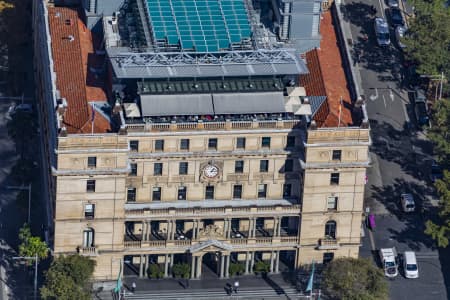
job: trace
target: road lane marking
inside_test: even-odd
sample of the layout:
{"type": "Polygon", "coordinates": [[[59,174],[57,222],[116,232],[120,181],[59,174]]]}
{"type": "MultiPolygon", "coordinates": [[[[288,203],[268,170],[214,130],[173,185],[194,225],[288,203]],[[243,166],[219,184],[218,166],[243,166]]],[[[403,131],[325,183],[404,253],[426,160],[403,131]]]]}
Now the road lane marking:
{"type": "Polygon", "coordinates": [[[382,94],[382,96],[385,108],[387,109],[386,100],[384,96],[384,94],[382,94]]]}
{"type": "Polygon", "coordinates": [[[381,14],[384,19],[385,17],[384,12],[384,8],[382,0],[377,1],[379,2],[380,6],[381,14]]]}
{"type": "Polygon", "coordinates": [[[375,95],[370,95],[369,97],[371,101],[375,101],[379,96],[378,94],[378,90],[379,89],[375,88],[375,95]]]}
{"type": "Polygon", "coordinates": [[[394,95],[391,88],[389,88],[389,96],[392,102],[394,101],[394,95]]]}

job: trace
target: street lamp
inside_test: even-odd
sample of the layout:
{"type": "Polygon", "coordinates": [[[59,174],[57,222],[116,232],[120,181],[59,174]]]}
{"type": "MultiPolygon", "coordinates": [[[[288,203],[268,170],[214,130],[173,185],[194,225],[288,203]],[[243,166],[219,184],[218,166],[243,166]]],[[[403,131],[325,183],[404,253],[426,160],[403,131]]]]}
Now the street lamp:
{"type": "Polygon", "coordinates": [[[24,190],[28,190],[28,216],[27,223],[30,224],[30,219],[31,201],[31,183],[29,183],[28,186],[7,186],[8,189],[24,190]]]}
{"type": "MultiPolygon", "coordinates": [[[[439,100],[443,99],[442,98],[443,86],[443,82],[445,78],[445,76],[443,72],[442,71],[440,75],[420,75],[421,78],[429,78],[430,80],[439,81],[439,100]]],[[[437,89],[436,87],[435,100],[437,100],[437,89]]]]}
{"type": "Polygon", "coordinates": [[[35,266],[34,283],[34,299],[37,299],[37,286],[38,272],[37,274],[38,268],[38,261],[39,259],[37,253],[36,253],[34,257],[27,257],[23,256],[13,257],[14,260],[23,260],[21,259],[28,260],[34,260],[35,262],[35,266]]]}

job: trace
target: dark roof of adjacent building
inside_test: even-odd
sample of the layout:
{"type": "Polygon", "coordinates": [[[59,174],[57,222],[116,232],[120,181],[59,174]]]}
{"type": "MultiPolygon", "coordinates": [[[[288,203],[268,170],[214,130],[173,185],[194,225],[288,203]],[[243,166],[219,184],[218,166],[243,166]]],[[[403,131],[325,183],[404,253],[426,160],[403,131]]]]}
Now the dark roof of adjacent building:
{"type": "Polygon", "coordinates": [[[60,97],[66,99],[67,105],[63,118],[63,124],[69,133],[89,133],[92,129],[92,116],[93,118],[94,132],[106,132],[110,130],[110,123],[102,114],[98,113],[93,114],[92,107],[88,102],[97,101],[104,102],[108,99],[103,88],[103,81],[97,72],[102,66],[104,57],[102,58],[95,54],[92,35],[81,20],[76,10],[65,7],[48,7],[48,16],[51,39],[52,56],[54,63],[54,70],[56,74],[56,87],[60,93],[60,97]]]}

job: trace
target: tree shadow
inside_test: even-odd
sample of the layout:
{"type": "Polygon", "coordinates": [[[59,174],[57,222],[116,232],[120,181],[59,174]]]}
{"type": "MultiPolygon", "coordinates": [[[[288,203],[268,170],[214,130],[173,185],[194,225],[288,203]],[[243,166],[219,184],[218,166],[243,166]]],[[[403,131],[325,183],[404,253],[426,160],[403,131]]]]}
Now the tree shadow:
{"type": "Polygon", "coordinates": [[[427,201],[425,196],[432,193],[433,189],[427,186],[417,184],[413,182],[398,178],[391,185],[380,187],[372,186],[372,197],[376,200],[383,204],[390,214],[395,216],[404,223],[404,228],[400,229],[388,229],[392,238],[399,242],[407,245],[412,250],[417,251],[423,248],[427,248],[436,249],[435,242],[429,236],[424,233],[425,227],[425,223],[429,215],[433,215],[433,210],[427,201]],[[413,195],[416,208],[414,213],[407,213],[403,212],[400,202],[400,198],[402,193],[409,193],[413,195]]]}

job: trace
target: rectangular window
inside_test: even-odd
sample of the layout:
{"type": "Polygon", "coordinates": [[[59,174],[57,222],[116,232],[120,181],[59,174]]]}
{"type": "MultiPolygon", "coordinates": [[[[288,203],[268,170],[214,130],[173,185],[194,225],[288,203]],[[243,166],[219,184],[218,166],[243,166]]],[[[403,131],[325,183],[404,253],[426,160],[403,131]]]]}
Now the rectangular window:
{"type": "Polygon", "coordinates": [[[267,190],[267,184],[258,184],[258,198],[266,198],[267,190]]]}
{"type": "Polygon", "coordinates": [[[129,187],[127,190],[127,202],[135,202],[136,200],[136,188],[132,187],[129,187]]]}
{"type": "Polygon", "coordinates": [[[327,198],[327,209],[330,210],[335,210],[337,209],[337,205],[338,197],[332,196],[331,196],[327,198]]]}
{"type": "Polygon", "coordinates": [[[161,163],[154,163],[154,176],[161,176],[163,172],[163,164],[161,163]]]}
{"type": "Polygon", "coordinates": [[[333,150],[332,153],[332,160],[341,160],[341,156],[342,152],[341,150],[333,150]]]}
{"type": "Polygon", "coordinates": [[[264,148],[270,148],[271,140],[271,138],[269,137],[262,137],[261,143],[261,147],[264,148]]]}
{"type": "Polygon", "coordinates": [[[153,187],[152,190],[152,201],[160,201],[161,199],[161,187],[153,187]]]}
{"type": "Polygon", "coordinates": [[[235,162],[235,173],[243,173],[244,165],[244,161],[240,160],[236,161],[235,162]]]}
{"type": "Polygon", "coordinates": [[[218,141],[217,138],[210,138],[208,141],[208,149],[211,150],[217,150],[217,145],[218,141]]]}
{"type": "Polygon", "coordinates": [[[95,180],[87,180],[86,191],[89,192],[95,192],[96,182],[95,180]]]}
{"type": "Polygon", "coordinates": [[[178,188],[178,200],[186,200],[187,188],[183,186],[178,188]]]}
{"type": "Polygon", "coordinates": [[[155,151],[164,151],[164,140],[155,140],[155,151]]]}
{"type": "Polygon", "coordinates": [[[132,140],[129,142],[130,150],[133,151],[137,152],[139,149],[139,141],[137,140],[132,140]]]}
{"type": "Polygon", "coordinates": [[[189,150],[190,146],[190,140],[188,139],[181,139],[180,144],[180,150],[189,150]]]}
{"type": "Polygon", "coordinates": [[[95,212],[95,204],[85,204],[84,212],[85,218],[91,219],[94,218],[95,212]]]}
{"type": "Polygon", "coordinates": [[[288,136],[287,139],[286,144],[286,148],[291,148],[295,147],[296,137],[294,136],[288,136]]]}
{"type": "Polygon", "coordinates": [[[130,174],[128,175],[133,176],[137,176],[137,163],[130,163],[130,174]]]}
{"type": "Polygon", "coordinates": [[[239,149],[245,149],[246,142],[246,138],[244,137],[238,137],[236,140],[236,148],[239,149]]]}
{"type": "Polygon", "coordinates": [[[323,265],[325,265],[331,262],[334,258],[334,253],[332,252],[325,252],[323,255],[323,265]]]}
{"type": "Polygon", "coordinates": [[[242,195],[242,185],[234,185],[233,188],[233,198],[236,199],[241,199],[242,195]]]}
{"type": "Polygon", "coordinates": [[[284,171],[287,172],[292,172],[293,170],[293,160],[291,159],[287,159],[285,162],[284,171]]]}
{"type": "Polygon", "coordinates": [[[214,199],[214,186],[206,186],[205,191],[205,198],[206,200],[210,200],[214,199]]]}
{"type": "Polygon", "coordinates": [[[97,158],[95,157],[88,157],[88,167],[91,168],[95,168],[96,166],[97,158]]]}
{"type": "Polygon", "coordinates": [[[330,185],[337,185],[339,184],[340,174],[338,173],[331,173],[330,178],[330,185]]]}
{"type": "Polygon", "coordinates": [[[260,172],[268,172],[269,162],[268,160],[260,160],[260,172]]]}
{"type": "Polygon", "coordinates": [[[292,185],[290,184],[283,184],[283,198],[289,198],[291,197],[292,189],[292,185]]]}
{"type": "Polygon", "coordinates": [[[188,162],[180,162],[179,165],[179,175],[184,175],[188,174],[188,162]]]}

